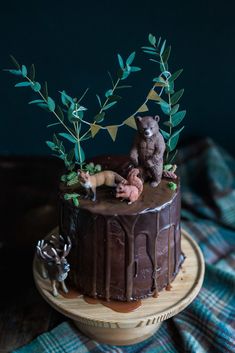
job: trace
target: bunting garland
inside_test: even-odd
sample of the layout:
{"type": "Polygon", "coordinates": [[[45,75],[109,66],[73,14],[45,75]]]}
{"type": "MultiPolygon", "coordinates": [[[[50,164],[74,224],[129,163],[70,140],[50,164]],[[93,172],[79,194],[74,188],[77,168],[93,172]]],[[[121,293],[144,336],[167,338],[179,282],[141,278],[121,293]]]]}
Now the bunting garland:
{"type": "Polygon", "coordinates": [[[118,127],[117,125],[111,125],[113,126],[108,126],[106,127],[113,141],[115,141],[117,133],[118,127]]]}
{"type": "Polygon", "coordinates": [[[137,112],[145,112],[149,110],[145,102],[138,110],[137,112]]]}
{"type": "Polygon", "coordinates": [[[101,127],[101,126],[94,124],[93,123],[90,127],[91,129],[91,133],[93,139],[95,136],[99,131],[101,127]]]}
{"type": "Polygon", "coordinates": [[[149,93],[147,97],[149,100],[158,101],[162,101],[162,98],[157,94],[155,90],[152,89],[149,93]]]}
{"type": "MultiPolygon", "coordinates": [[[[126,125],[134,129],[137,129],[136,121],[135,120],[135,116],[137,113],[141,113],[149,111],[148,107],[146,103],[150,100],[155,101],[162,101],[162,98],[160,97],[161,93],[158,95],[154,89],[156,85],[156,83],[150,91],[145,101],[137,110],[134,114],[127,118],[120,124],[116,125],[102,126],[95,123],[95,122],[91,123],[86,121],[82,119],[82,122],[90,126],[90,129],[92,138],[94,138],[99,131],[102,130],[107,130],[109,134],[113,141],[115,141],[117,134],[118,129],[122,126],[126,125]]],[[[79,117],[76,113],[80,110],[74,110],[73,113],[74,116],[79,119],[79,117]]]]}
{"type": "Polygon", "coordinates": [[[124,121],[123,123],[128,126],[137,130],[137,127],[134,116],[132,116],[130,117],[125,120],[124,121]]]}

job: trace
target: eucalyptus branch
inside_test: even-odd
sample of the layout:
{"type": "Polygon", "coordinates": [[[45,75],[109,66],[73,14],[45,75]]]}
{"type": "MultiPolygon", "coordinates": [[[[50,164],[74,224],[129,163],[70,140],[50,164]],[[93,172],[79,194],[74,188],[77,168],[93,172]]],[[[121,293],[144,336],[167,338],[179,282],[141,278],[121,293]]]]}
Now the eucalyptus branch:
{"type": "MultiPolygon", "coordinates": [[[[52,111],[52,112],[56,117],[58,120],[62,125],[70,134],[72,137],[76,138],[76,135],[75,137],[74,132],[69,129],[64,122],[63,122],[55,111],[52,111]]],[[[37,91],[38,95],[39,94],[46,104],[47,104],[47,100],[41,92],[41,90],[37,91]]],[[[25,77],[28,81],[29,82],[30,82],[32,86],[34,86],[34,82],[26,75],[25,77]]]]}
{"type": "Polygon", "coordinates": [[[157,57],[157,60],[151,58],[150,61],[157,62],[160,66],[161,74],[157,77],[152,80],[157,83],[158,86],[163,86],[159,95],[160,97],[165,90],[167,97],[167,101],[162,99],[157,102],[160,106],[164,114],[165,114],[170,118],[162,124],[166,125],[169,129],[169,133],[161,129],[160,130],[163,136],[166,141],[166,149],[165,160],[167,163],[175,158],[175,153],[170,158],[170,153],[176,148],[178,141],[180,132],[183,130],[184,126],[174,132],[173,129],[181,123],[184,118],[186,114],[186,110],[178,111],[179,105],[177,103],[185,91],[182,89],[176,92],[174,90],[174,82],[179,76],[183,70],[181,69],[172,74],[168,70],[168,60],[171,52],[171,48],[169,45],[166,49],[166,41],[161,42],[161,38],[160,37],[157,43],[156,37],[149,33],[148,39],[151,46],[146,46],[142,47],[144,52],[153,56],[157,57]]]}

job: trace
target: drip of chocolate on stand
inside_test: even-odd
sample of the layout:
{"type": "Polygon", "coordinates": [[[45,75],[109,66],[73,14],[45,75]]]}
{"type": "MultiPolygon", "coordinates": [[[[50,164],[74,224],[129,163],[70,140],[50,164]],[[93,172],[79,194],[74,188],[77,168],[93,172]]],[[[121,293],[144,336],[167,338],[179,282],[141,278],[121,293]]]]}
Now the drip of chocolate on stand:
{"type": "Polygon", "coordinates": [[[128,313],[137,310],[142,305],[142,301],[138,300],[130,302],[123,302],[111,300],[107,301],[102,299],[87,297],[89,296],[84,296],[78,292],[75,288],[69,288],[69,292],[65,293],[61,290],[59,290],[60,295],[67,299],[75,299],[81,297],[83,298],[86,303],[94,305],[95,304],[101,304],[109,308],[114,311],[122,313],[128,313]]]}

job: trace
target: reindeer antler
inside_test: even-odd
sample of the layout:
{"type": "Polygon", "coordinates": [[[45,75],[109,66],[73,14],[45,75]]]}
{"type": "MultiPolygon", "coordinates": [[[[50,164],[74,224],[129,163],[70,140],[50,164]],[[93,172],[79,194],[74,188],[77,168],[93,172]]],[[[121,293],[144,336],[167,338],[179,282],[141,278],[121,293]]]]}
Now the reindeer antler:
{"type": "Polygon", "coordinates": [[[64,245],[63,257],[66,257],[69,253],[71,249],[72,244],[71,241],[70,237],[67,236],[67,242],[69,243],[64,245]]]}

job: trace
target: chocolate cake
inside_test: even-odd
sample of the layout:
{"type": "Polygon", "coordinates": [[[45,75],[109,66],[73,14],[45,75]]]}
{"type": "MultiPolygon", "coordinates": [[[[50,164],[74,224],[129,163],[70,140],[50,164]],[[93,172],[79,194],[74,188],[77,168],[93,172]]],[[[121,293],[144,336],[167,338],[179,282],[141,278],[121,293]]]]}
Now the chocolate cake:
{"type": "MultiPolygon", "coordinates": [[[[102,298],[108,300],[130,301],[151,296],[157,297],[159,291],[165,288],[169,290],[172,282],[177,274],[184,259],[181,249],[180,218],[180,182],[176,179],[177,189],[172,191],[169,187],[169,179],[163,178],[157,188],[153,188],[145,182],[143,191],[139,199],[130,205],[115,198],[113,189],[108,187],[100,187],[97,191],[97,202],[81,198],[79,207],[75,206],[71,200],[64,200],[64,194],[68,191],[62,183],[60,193],[60,233],[64,236],[69,236],[72,241],[72,248],[68,258],[71,267],[70,278],[73,284],[81,294],[96,298],[102,298]]],[[[117,157],[107,157],[99,160],[103,169],[112,169],[124,175],[127,161],[117,157]]],[[[75,188],[76,192],[84,192],[75,188]]]]}

